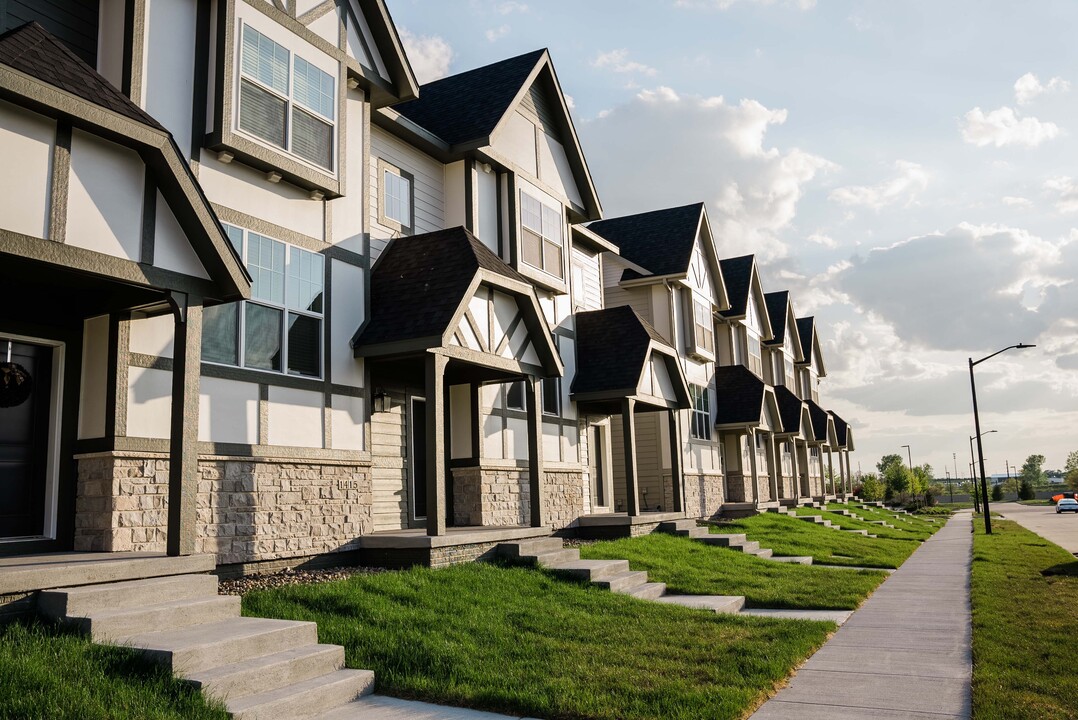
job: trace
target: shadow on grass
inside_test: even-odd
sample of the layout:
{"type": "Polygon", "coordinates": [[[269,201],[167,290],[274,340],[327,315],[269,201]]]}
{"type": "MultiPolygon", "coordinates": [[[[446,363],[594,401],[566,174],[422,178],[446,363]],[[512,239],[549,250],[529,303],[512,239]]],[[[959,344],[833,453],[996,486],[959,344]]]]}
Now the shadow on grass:
{"type": "Polygon", "coordinates": [[[1078,577],[1078,560],[1071,562],[1058,564],[1047,568],[1041,571],[1041,574],[1046,577],[1053,576],[1078,577]]]}

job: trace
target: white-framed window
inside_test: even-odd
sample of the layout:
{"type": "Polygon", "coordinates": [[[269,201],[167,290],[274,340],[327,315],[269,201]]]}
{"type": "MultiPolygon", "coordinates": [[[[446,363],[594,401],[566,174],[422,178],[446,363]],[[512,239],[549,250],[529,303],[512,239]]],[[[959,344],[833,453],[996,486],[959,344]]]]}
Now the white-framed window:
{"type": "Polygon", "coordinates": [[[710,409],[710,395],[707,387],[691,384],[689,386],[692,405],[690,432],[691,437],[695,439],[710,440],[712,436],[712,427],[710,409]]]}
{"type": "Polygon", "coordinates": [[[747,355],[746,364],[749,369],[762,378],[763,368],[761,342],[759,334],[752,327],[746,327],[746,343],[747,355]]]}
{"type": "Polygon", "coordinates": [[[380,158],[377,163],[379,182],[378,195],[379,223],[385,226],[403,233],[411,233],[414,229],[414,176],[380,158]]]}
{"type": "Polygon", "coordinates": [[[306,377],[318,378],[322,376],[323,358],[325,263],[322,255],[235,226],[224,225],[227,235],[243,259],[252,277],[251,299],[206,308],[203,321],[202,358],[205,362],[306,377]]]}
{"type": "Polygon", "coordinates": [[[700,354],[710,357],[714,357],[715,344],[714,339],[714,323],[710,304],[694,296],[692,300],[693,340],[693,349],[696,354],[700,354]]]}
{"type": "Polygon", "coordinates": [[[243,24],[241,29],[239,90],[237,124],[240,130],[330,172],[334,172],[337,98],[335,78],[249,25],[243,24]]]}
{"type": "Polygon", "coordinates": [[[792,475],[793,471],[792,452],[792,443],[787,441],[782,443],[782,469],[784,475],[792,475]]]}
{"type": "Polygon", "coordinates": [[[521,189],[520,195],[521,241],[521,256],[525,263],[560,279],[564,278],[563,258],[564,254],[564,232],[562,211],[543,204],[540,200],[521,189]]]}
{"type": "Polygon", "coordinates": [[[795,369],[793,359],[784,354],[783,356],[784,360],[785,377],[784,384],[792,390],[796,387],[794,382],[795,374],[795,369]]]}
{"type": "Polygon", "coordinates": [[[541,381],[541,394],[542,414],[555,416],[560,415],[561,409],[560,387],[561,388],[560,378],[555,377],[553,378],[546,378],[541,381]]]}

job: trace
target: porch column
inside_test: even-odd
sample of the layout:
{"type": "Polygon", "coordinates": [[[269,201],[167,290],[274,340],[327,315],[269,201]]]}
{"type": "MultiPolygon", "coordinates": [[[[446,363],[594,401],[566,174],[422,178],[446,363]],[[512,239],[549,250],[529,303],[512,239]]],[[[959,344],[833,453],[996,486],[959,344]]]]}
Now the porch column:
{"type": "Polygon", "coordinates": [[[777,502],[780,498],[781,465],[776,463],[777,455],[777,445],[775,441],[773,433],[769,433],[767,437],[767,441],[769,464],[769,482],[771,489],[771,500],[777,502]]]}
{"type": "Polygon", "coordinates": [[[526,405],[528,417],[529,478],[531,523],[531,527],[545,527],[547,523],[542,493],[542,486],[544,474],[543,465],[543,447],[542,414],[540,406],[541,397],[540,378],[531,376],[525,379],[526,405]]]}
{"type": "Polygon", "coordinates": [[[174,319],[174,346],[170,427],[168,504],[166,550],[169,556],[191,555],[196,552],[197,522],[198,448],[199,400],[203,309],[202,298],[176,293],[168,297],[174,319]]]}
{"type": "Polygon", "coordinates": [[[795,501],[795,506],[800,504],[801,494],[801,485],[798,441],[794,438],[790,440],[791,446],[791,465],[793,488],[793,497],[795,501]]]}
{"type": "Polygon", "coordinates": [[[684,511],[684,496],[683,487],[684,479],[682,471],[682,449],[678,411],[674,409],[667,410],[668,416],[669,437],[671,452],[671,476],[673,497],[672,502],[672,511],[677,512],[684,511]]]}
{"type": "Polygon", "coordinates": [[[850,466],[849,451],[843,449],[842,454],[844,462],[845,470],[844,492],[847,496],[851,494],[853,489],[852,482],[852,474],[850,466]]]}
{"type": "Polygon", "coordinates": [[[425,358],[426,428],[427,522],[427,535],[432,536],[440,536],[446,533],[446,494],[445,481],[446,477],[445,450],[445,386],[444,375],[448,360],[444,355],[430,353],[425,358]]]}
{"type": "Polygon", "coordinates": [[[824,477],[825,495],[827,494],[826,489],[828,477],[830,479],[831,487],[831,493],[832,495],[836,494],[835,489],[835,483],[833,465],[833,455],[832,450],[829,446],[827,449],[827,471],[824,477]]]}
{"type": "Polygon", "coordinates": [[[758,505],[760,501],[760,494],[756,447],[755,430],[749,430],[746,437],[749,447],[750,469],[752,477],[752,500],[755,505],[758,505]]]}
{"type": "Polygon", "coordinates": [[[626,491],[626,508],[629,516],[636,516],[640,514],[638,503],[639,481],[637,473],[635,427],[634,413],[635,400],[631,398],[623,398],[621,405],[625,459],[626,491]]]}

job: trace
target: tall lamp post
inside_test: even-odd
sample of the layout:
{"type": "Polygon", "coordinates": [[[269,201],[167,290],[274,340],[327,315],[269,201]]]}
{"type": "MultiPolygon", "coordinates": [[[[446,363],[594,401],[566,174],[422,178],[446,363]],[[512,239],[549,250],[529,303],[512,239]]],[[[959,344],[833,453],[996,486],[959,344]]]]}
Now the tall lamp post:
{"type": "MultiPolygon", "coordinates": [[[[982,435],[999,432],[996,430],[990,430],[982,433],[976,438],[973,436],[969,436],[971,459],[970,468],[971,476],[971,480],[973,484],[973,494],[976,507],[978,504],[978,499],[981,495],[977,488],[976,473],[976,459],[974,455],[974,440],[979,438],[982,435]]],[[[986,488],[983,495],[987,496],[987,490],[986,488]]]]}
{"type": "Polygon", "coordinates": [[[987,490],[987,486],[979,421],[979,414],[976,393],[974,373],[975,366],[1004,352],[1013,349],[1028,349],[1036,346],[1020,343],[1015,345],[1009,346],[976,361],[968,358],[975,424],[981,485],[984,496],[984,513],[986,534],[991,534],[991,522],[987,490]]]}
{"type": "Polygon", "coordinates": [[[912,471],[913,467],[912,464],[912,460],[910,448],[910,445],[903,445],[900,447],[907,449],[907,453],[908,457],[909,467],[912,471]]]}

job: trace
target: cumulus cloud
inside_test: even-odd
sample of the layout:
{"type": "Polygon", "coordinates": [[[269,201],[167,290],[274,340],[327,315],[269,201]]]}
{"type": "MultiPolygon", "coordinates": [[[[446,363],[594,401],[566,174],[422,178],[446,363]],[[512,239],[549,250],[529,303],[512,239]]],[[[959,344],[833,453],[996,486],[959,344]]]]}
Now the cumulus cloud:
{"type": "Polygon", "coordinates": [[[803,10],[810,10],[816,6],[816,0],[781,0],[781,3],[776,0],[675,0],[675,6],[687,8],[715,8],[721,10],[726,10],[739,3],[766,5],[780,4],[797,8],[803,10]]]}
{"type": "Polygon", "coordinates": [[[529,7],[526,3],[515,0],[503,0],[495,4],[495,11],[500,14],[505,15],[513,13],[525,13],[529,11],[529,7]]]}
{"type": "Polygon", "coordinates": [[[509,33],[511,29],[507,23],[495,28],[488,29],[485,33],[486,39],[490,42],[495,42],[509,33]]]}
{"type": "Polygon", "coordinates": [[[419,83],[423,84],[439,79],[448,75],[450,65],[454,56],[453,49],[447,41],[439,36],[417,36],[405,28],[400,28],[400,36],[410,63],[419,83]]]}
{"type": "Polygon", "coordinates": [[[1038,78],[1032,73],[1026,73],[1015,82],[1014,87],[1016,102],[1020,105],[1026,105],[1037,97],[1043,94],[1061,93],[1070,90],[1070,83],[1060,77],[1053,77],[1046,83],[1042,84],[1038,78]]]}
{"type": "Polygon", "coordinates": [[[582,140],[610,217],[657,208],[681,205],[697,200],[706,201],[722,254],[727,257],[751,251],[766,259],[784,256],[788,250],[777,234],[791,225],[807,184],[834,165],[823,158],[796,148],[784,149],[766,146],[766,128],[786,121],[786,111],[769,109],[751,99],[732,104],[719,97],[704,97],[680,94],[667,86],[643,91],[626,103],[581,126],[582,140]],[[655,148],[647,147],[652,141],[661,143],[655,148]],[[627,152],[627,148],[639,148],[641,152],[627,152]]]}
{"type": "Polygon", "coordinates": [[[1072,177],[1066,176],[1062,176],[1048,179],[1044,184],[1044,189],[1056,195],[1055,207],[1058,211],[1064,213],[1069,213],[1078,211],[1078,187],[1072,177]]]}
{"type": "Polygon", "coordinates": [[[1010,145],[1020,145],[1035,147],[1058,136],[1061,130],[1055,123],[1042,121],[1034,117],[1019,117],[1011,107],[1001,107],[986,114],[979,106],[967,112],[961,125],[962,138],[968,143],[981,147],[992,145],[999,147],[1010,145]]]}
{"type": "Polygon", "coordinates": [[[917,196],[926,189],[929,182],[929,173],[919,164],[906,161],[897,161],[895,165],[896,175],[892,178],[874,186],[850,186],[837,188],[830,193],[829,198],[833,201],[845,206],[862,206],[877,210],[892,204],[901,203],[907,206],[913,203],[917,196]]]}
{"type": "Polygon", "coordinates": [[[831,249],[838,247],[838,242],[833,238],[821,232],[816,232],[807,236],[806,240],[812,243],[831,249]]]}
{"type": "Polygon", "coordinates": [[[1011,207],[1024,208],[1032,207],[1033,203],[1028,198],[1013,196],[1004,196],[1001,201],[1006,205],[1011,207]]]}
{"type": "Polygon", "coordinates": [[[630,59],[628,50],[623,48],[601,53],[594,58],[591,65],[597,68],[610,70],[617,73],[628,73],[644,75],[649,77],[657,75],[657,69],[630,59]]]}

